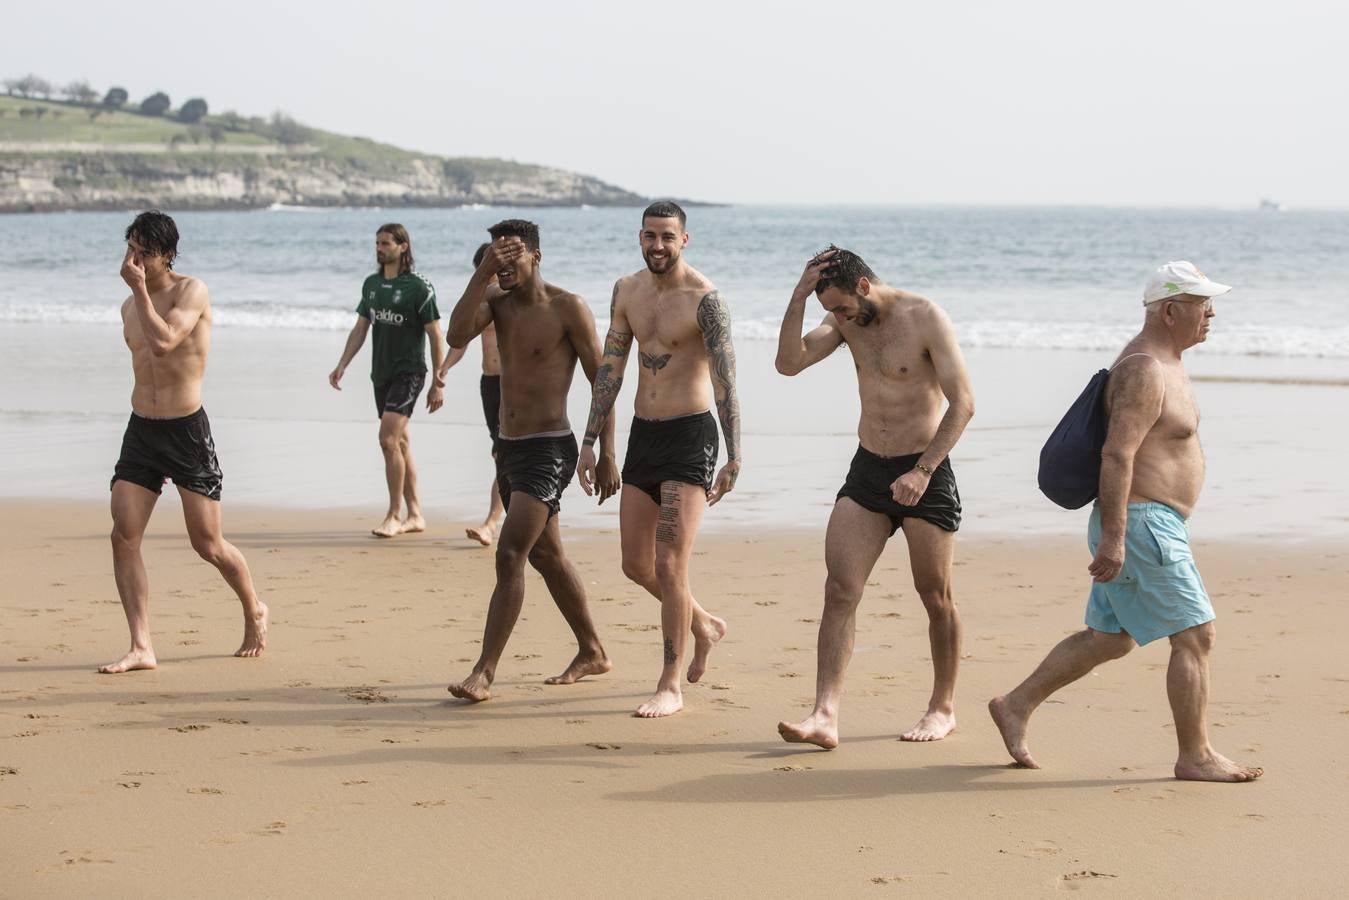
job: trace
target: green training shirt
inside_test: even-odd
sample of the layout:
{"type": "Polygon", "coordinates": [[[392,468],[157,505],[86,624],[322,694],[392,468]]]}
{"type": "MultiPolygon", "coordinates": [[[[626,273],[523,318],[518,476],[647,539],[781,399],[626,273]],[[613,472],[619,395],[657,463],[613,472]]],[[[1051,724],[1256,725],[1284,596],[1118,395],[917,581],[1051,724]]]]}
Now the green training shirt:
{"type": "Polygon", "coordinates": [[[440,319],[433,285],[417,272],[403,273],[390,280],[378,272],[367,277],[363,285],[361,298],[356,310],[358,314],[369,319],[372,325],[373,343],[371,378],[374,384],[385,384],[402,374],[425,373],[427,369],[424,352],[426,324],[440,319]]]}

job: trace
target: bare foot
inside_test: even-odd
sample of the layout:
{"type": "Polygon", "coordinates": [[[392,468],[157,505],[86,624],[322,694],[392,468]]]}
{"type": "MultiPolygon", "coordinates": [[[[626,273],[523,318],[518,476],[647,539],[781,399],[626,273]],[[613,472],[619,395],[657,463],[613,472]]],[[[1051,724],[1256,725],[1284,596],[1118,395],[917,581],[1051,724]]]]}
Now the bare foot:
{"type": "Polygon", "coordinates": [[[989,711],[1004,741],[1005,746],[1012,758],[1022,767],[1036,769],[1041,768],[1030,754],[1026,742],[1028,715],[1020,711],[1014,710],[1005,695],[991,699],[988,705],[989,711]]]}
{"type": "Polygon", "coordinates": [[[450,684],[447,689],[454,697],[476,703],[488,700],[491,696],[490,690],[491,680],[484,674],[475,672],[458,684],[450,684]]]}
{"type": "Polygon", "coordinates": [[[467,537],[478,542],[484,547],[491,546],[495,537],[495,527],[489,524],[484,524],[480,526],[467,528],[466,527],[465,532],[467,537]]]}
{"type": "Polygon", "coordinates": [[[371,532],[374,536],[381,538],[391,538],[397,535],[400,531],[401,523],[396,513],[393,513],[386,516],[377,527],[373,528],[371,532]]]}
{"type": "Polygon", "coordinates": [[[1174,771],[1176,779],[1228,783],[1253,781],[1263,774],[1263,768],[1242,766],[1211,750],[1207,759],[1192,764],[1177,762],[1174,771]]]}
{"type": "Polygon", "coordinates": [[[796,743],[810,743],[829,751],[837,747],[839,742],[836,722],[822,715],[813,714],[798,724],[791,724],[784,721],[778,724],[779,733],[785,741],[796,743]]]}
{"type": "Polygon", "coordinates": [[[601,653],[598,657],[587,654],[579,654],[561,674],[545,679],[545,684],[552,685],[565,685],[572,684],[588,675],[599,675],[609,672],[612,667],[610,660],[601,653]]]}
{"type": "Polygon", "coordinates": [[[246,619],[244,639],[240,647],[233,655],[237,657],[259,657],[266,648],[269,622],[269,609],[267,605],[259,601],[259,613],[251,620],[246,619]]]}
{"type": "Polygon", "coordinates": [[[724,620],[709,614],[707,622],[700,627],[696,622],[692,630],[695,641],[694,652],[687,673],[687,680],[691,683],[697,683],[706,671],[708,657],[712,649],[726,634],[727,626],[724,620]]]}
{"type": "Polygon", "coordinates": [[[900,735],[900,741],[917,742],[928,742],[941,740],[956,728],[956,720],[953,713],[946,713],[929,711],[922,716],[919,721],[908,730],[900,735]]]}
{"type": "Polygon", "coordinates": [[[658,690],[653,697],[638,707],[633,714],[637,717],[650,718],[667,716],[676,713],[683,708],[682,694],[677,688],[673,690],[658,690]]]}
{"type": "Polygon", "coordinates": [[[142,650],[132,649],[118,662],[99,667],[97,671],[103,674],[116,674],[134,670],[141,670],[156,669],[157,661],[152,649],[147,648],[142,650]]]}
{"type": "Polygon", "coordinates": [[[401,534],[416,533],[424,532],[426,527],[424,518],[420,515],[412,515],[402,521],[399,525],[397,533],[401,534]]]}

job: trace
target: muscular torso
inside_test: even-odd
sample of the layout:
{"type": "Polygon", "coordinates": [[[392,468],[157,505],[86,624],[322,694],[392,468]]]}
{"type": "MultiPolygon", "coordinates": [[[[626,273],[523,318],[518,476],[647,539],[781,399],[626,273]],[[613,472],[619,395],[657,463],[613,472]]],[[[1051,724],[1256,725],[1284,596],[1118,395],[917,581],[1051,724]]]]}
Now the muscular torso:
{"type": "MultiPolygon", "coordinates": [[[[121,306],[125,342],[131,351],[134,381],[131,403],[134,413],[148,418],[175,418],[191,414],[201,407],[201,386],[210,346],[211,310],[208,302],[191,332],[164,357],[154,355],[131,296],[121,306]]],[[[189,289],[205,290],[189,276],[174,274],[169,286],[150,295],[154,309],[165,318],[189,289]]]]}
{"type": "MultiPolygon", "coordinates": [[[[1190,381],[1181,363],[1159,360],[1165,386],[1160,416],[1141,442],[1134,457],[1129,497],[1131,501],[1157,501],[1169,505],[1186,518],[1190,517],[1202,487],[1205,471],[1205,462],[1198,436],[1199,413],[1190,381]]],[[[1141,350],[1132,345],[1123,351],[1116,363],[1141,350]]],[[[1113,386],[1107,393],[1107,412],[1112,408],[1113,386]]]]}
{"type": "Polygon", "coordinates": [[[489,324],[480,335],[480,342],[482,358],[482,375],[499,376],[501,372],[501,359],[494,325],[489,324]]]}
{"type": "Polygon", "coordinates": [[[511,295],[498,292],[489,297],[499,353],[502,396],[500,426],[501,436],[511,438],[571,430],[567,412],[567,399],[578,356],[567,330],[568,314],[565,305],[583,302],[574,296],[552,285],[545,285],[546,299],[540,302],[519,302],[511,295]]]}
{"type": "Polygon", "coordinates": [[[645,270],[621,279],[616,288],[615,304],[623,309],[636,346],[632,352],[638,364],[638,377],[635,412],[641,418],[660,419],[707,411],[714,405],[706,345],[697,318],[700,300],[715,289],[711,282],[690,268],[689,276],[682,284],[658,290],[653,276],[645,270]]]}
{"type": "Polygon", "coordinates": [[[931,302],[916,295],[901,292],[900,299],[867,327],[845,321],[839,321],[839,329],[852,355],[857,374],[861,407],[858,435],[863,447],[880,456],[898,456],[923,452],[932,440],[942,416],[945,401],[933,362],[927,350],[931,302]]]}

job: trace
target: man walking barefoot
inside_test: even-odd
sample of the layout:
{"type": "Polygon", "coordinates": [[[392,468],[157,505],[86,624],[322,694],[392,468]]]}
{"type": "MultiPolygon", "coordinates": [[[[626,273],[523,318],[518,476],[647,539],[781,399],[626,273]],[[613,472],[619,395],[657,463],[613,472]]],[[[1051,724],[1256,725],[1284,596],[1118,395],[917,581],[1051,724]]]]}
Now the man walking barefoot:
{"type": "Polygon", "coordinates": [[[210,425],[201,402],[201,388],[210,345],[212,317],[208,290],[200,280],[172,271],[179,235],[173,219],[157,210],[139,214],[126,231],[127,248],[120,273],[132,294],[120,307],[125,340],[131,352],[134,378],[132,410],[111,484],[112,542],[115,578],[131,634],[131,648],[123,658],[98,670],[110,674],[157,667],[148,621],[149,583],[141,551],[142,538],[165,480],[172,479],[181,498],[185,522],[192,547],[203,559],[215,566],[241,601],[244,617],[244,638],[234,656],[253,657],[261,655],[267,644],[268,607],[258,599],[244,556],[222,536],[220,502],[223,477],[217,460],[210,425]]]}
{"type": "Polygon", "coordinates": [[[1211,281],[1189,262],[1177,261],[1158,268],[1144,288],[1144,326],[1117,357],[1106,387],[1107,435],[1102,454],[1098,497],[1088,523],[1088,544],[1094,556],[1087,569],[1093,580],[1085,618],[1087,627],[1060,642],[1025,681],[988,705],[1010,755],[1023,767],[1040,768],[1028,750],[1027,729],[1030,716],[1050,695],[1137,646],[1166,636],[1172,644],[1166,682],[1179,748],[1174,775],[1185,780],[1244,782],[1260,777],[1264,769],[1236,764],[1215,751],[1209,742],[1206,719],[1210,654],[1215,640],[1214,611],[1192,555],[1187,524],[1203,484],[1205,461],[1198,437],[1199,412],[1181,359],[1184,351],[1206,340],[1214,313],[1213,300],[1231,288],[1211,281]]]}
{"type": "Polygon", "coordinates": [[[347,366],[360,349],[373,324],[374,332],[371,377],[374,386],[375,406],[380,419],[379,442],[384,458],[389,501],[385,518],[371,531],[376,537],[391,538],[399,534],[421,532],[426,528],[418,496],[416,470],[410,448],[410,420],[425,381],[427,369],[423,348],[429,339],[435,376],[427,397],[427,411],[433,413],[443,404],[442,343],[434,288],[426,278],[415,272],[410,237],[402,225],[393,223],[380,226],[376,234],[376,260],[381,270],[366,278],[357,310],[358,318],[348,338],[338,364],[328,377],[332,387],[338,390],[347,366]]]}
{"type": "Polygon", "coordinates": [[[708,279],[683,261],[682,252],[689,239],[684,211],[672,202],[655,202],[644,211],[639,238],[646,269],[620,279],[613,288],[610,325],[599,373],[594,382],[591,411],[578,471],[584,488],[594,479],[593,444],[602,424],[609,422],[633,339],[637,340],[640,362],[636,409],[624,464],[620,516],[623,573],[661,601],[664,663],[655,694],[634,711],[638,717],[662,717],[682,710],[681,669],[690,633],[695,641],[687,679],[696,683],[706,670],[709,651],[726,633],[726,622],[703,609],[691,594],[688,571],[693,545],[704,511],[733,489],[741,467],[740,416],[728,304],[708,279]],[[714,401],[727,447],[727,464],[713,477],[718,454],[717,423],[709,409],[714,401]]]}
{"type": "MultiPolygon", "coordinates": [[[[500,432],[497,442],[498,485],[507,511],[495,552],[497,582],[490,601],[480,656],[468,677],[447,687],[454,696],[474,702],[489,700],[497,666],[523,606],[526,559],[543,577],[553,599],[576,637],[579,652],[561,674],[545,680],[545,684],[571,684],[586,676],[603,674],[612,668],[591,620],[582,580],[563,550],[559,523],[560,497],[576,470],[577,446],[567,415],[568,393],[578,360],[587,378],[593,381],[601,353],[594,318],[582,298],[545,281],[539,270],[541,254],[537,225],[514,218],[497,223],[488,231],[494,240],[450,316],[450,346],[463,347],[489,324],[496,324],[502,371],[500,432]]],[[[601,502],[618,490],[618,471],[613,459],[613,425],[605,425],[599,483],[601,502]]]]}
{"type": "Polygon", "coordinates": [[[860,444],[834,506],[826,534],[825,604],[819,628],[816,701],[811,715],[799,723],[779,722],[779,733],[789,742],[808,742],[829,750],[838,745],[838,718],[844,675],[854,646],[856,611],[869,576],[889,538],[902,527],[908,547],[913,583],[927,613],[935,681],[926,713],[899,738],[903,741],[938,741],[955,729],[954,694],[961,644],[961,624],[952,592],[951,575],[961,504],[949,455],[974,413],[974,401],[963,359],[947,314],[930,299],[884,284],[857,254],[831,246],[809,262],[792,296],[780,332],[777,367],[783,375],[796,375],[847,343],[856,366],[861,403],[860,444]],[[821,324],[802,338],[805,302],[813,291],[827,312],[821,324]]]}

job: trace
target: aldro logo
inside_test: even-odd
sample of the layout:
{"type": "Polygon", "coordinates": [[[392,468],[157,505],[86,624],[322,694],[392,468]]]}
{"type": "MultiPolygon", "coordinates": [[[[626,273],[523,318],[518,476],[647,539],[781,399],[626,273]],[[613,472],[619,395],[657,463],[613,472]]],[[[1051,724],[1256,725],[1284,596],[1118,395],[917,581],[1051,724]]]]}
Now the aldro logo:
{"type": "Polygon", "coordinates": [[[378,324],[401,325],[405,322],[405,317],[400,313],[385,309],[376,309],[371,311],[371,318],[372,322],[378,324]]]}

